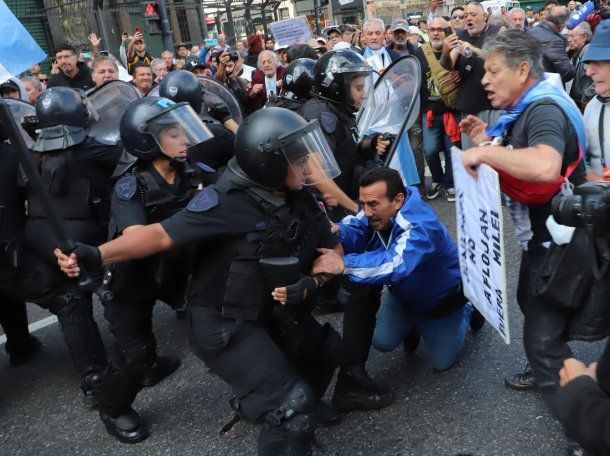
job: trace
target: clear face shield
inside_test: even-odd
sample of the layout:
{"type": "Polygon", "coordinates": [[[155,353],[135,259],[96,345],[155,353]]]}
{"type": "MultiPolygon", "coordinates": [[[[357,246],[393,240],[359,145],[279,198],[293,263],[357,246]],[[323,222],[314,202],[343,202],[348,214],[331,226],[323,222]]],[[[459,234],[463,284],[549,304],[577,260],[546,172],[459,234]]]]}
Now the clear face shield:
{"type": "Polygon", "coordinates": [[[340,173],[340,169],[328,144],[317,120],[312,120],[305,127],[301,129],[282,136],[278,138],[283,153],[295,175],[300,178],[303,185],[314,185],[337,177],[340,173]]]}
{"type": "Polygon", "coordinates": [[[346,104],[350,106],[354,111],[358,111],[364,107],[373,92],[376,78],[376,73],[368,69],[367,71],[353,72],[347,72],[342,74],[343,84],[346,104]]]}
{"type": "Polygon", "coordinates": [[[160,148],[163,154],[170,158],[174,158],[184,156],[189,148],[205,141],[213,137],[213,135],[190,106],[186,103],[182,103],[174,107],[149,120],[146,124],[145,132],[153,136],[160,148]]]}

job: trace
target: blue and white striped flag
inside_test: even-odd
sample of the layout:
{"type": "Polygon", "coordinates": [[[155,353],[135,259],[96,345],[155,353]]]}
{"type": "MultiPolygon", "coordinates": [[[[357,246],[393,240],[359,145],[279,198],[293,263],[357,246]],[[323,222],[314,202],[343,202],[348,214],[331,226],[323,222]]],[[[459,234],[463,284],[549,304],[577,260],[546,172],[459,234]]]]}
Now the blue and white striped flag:
{"type": "Polygon", "coordinates": [[[45,59],[46,54],[10,10],[4,0],[0,0],[0,19],[1,23],[0,54],[0,83],[4,82],[12,76],[16,76],[25,71],[29,68],[45,59]]]}

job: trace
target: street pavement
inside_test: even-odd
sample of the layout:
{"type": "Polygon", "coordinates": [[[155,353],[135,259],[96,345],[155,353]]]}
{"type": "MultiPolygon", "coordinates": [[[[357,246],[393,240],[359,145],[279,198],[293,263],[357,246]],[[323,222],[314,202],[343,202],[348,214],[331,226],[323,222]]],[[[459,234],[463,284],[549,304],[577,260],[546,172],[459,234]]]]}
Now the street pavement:
{"type": "MultiPolygon", "coordinates": [[[[335,427],[318,431],[316,455],[391,455],[438,456],[451,455],[554,456],[564,454],[565,442],[559,425],[552,419],[539,395],[534,392],[515,392],[504,388],[503,378],[522,369],[525,363],[521,338],[522,318],[514,299],[520,256],[510,217],[505,213],[505,241],[512,344],[508,347],[488,324],[477,335],[469,335],[460,359],[450,371],[435,373],[425,361],[425,348],[421,345],[413,356],[406,357],[402,349],[385,354],[372,350],[367,368],[375,378],[395,391],[397,399],[392,405],[376,412],[356,412],[345,415],[342,423],[335,427]]],[[[144,442],[134,445],[122,445],[106,434],[96,412],[88,410],[82,405],[78,378],[72,366],[56,322],[34,333],[45,344],[41,353],[26,366],[11,369],[4,351],[0,349],[0,455],[191,455],[255,455],[257,426],[239,422],[227,435],[219,436],[219,430],[233,416],[228,404],[231,391],[188,349],[188,321],[176,319],[173,311],[160,302],[155,308],[154,323],[160,352],[182,356],[182,366],[174,375],[155,387],[146,389],[138,395],[134,408],[140,412],[150,428],[151,436],[144,442]]],[[[432,205],[455,238],[454,205],[439,197],[432,205]]],[[[572,345],[577,356],[588,363],[600,356],[604,343],[576,343],[572,345]]],[[[96,317],[109,350],[111,346],[111,338],[99,304],[96,308],[96,317]]],[[[49,313],[29,305],[30,321],[35,322],[48,317],[49,313]]],[[[341,315],[335,314],[321,318],[341,328],[341,315]]]]}

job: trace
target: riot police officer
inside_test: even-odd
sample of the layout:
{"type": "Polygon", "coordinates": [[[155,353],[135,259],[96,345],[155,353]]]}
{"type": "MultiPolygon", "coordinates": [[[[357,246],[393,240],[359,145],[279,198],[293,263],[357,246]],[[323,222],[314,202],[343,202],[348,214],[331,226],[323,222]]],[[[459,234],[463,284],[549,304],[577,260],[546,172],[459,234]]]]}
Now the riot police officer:
{"type": "MultiPolygon", "coordinates": [[[[141,388],[155,384],[176,370],[180,363],[180,359],[156,355],[156,344],[152,329],[152,313],[155,301],[159,299],[169,304],[176,302],[181,305],[185,295],[189,273],[189,250],[176,249],[152,257],[114,265],[110,268],[109,285],[114,297],[104,304],[104,313],[115,339],[115,355],[110,362],[104,380],[99,408],[100,416],[110,434],[125,443],[134,443],[145,439],[148,434],[131,405],[141,388]]],[[[121,138],[126,151],[137,157],[137,161],[118,167],[115,173],[121,176],[116,182],[112,198],[110,231],[113,238],[151,223],[158,223],[185,207],[198,189],[216,181],[216,172],[206,165],[189,161],[186,157],[188,148],[211,138],[211,134],[187,103],[176,104],[169,100],[157,97],[147,97],[132,102],[121,118],[121,138]]]]}
{"type": "Polygon", "coordinates": [[[189,149],[189,156],[193,161],[204,163],[212,168],[217,169],[225,166],[234,154],[233,147],[235,135],[226,125],[236,127],[233,129],[237,132],[237,124],[231,119],[231,115],[227,107],[218,103],[208,106],[204,103],[204,89],[195,75],[187,71],[181,70],[169,73],[160,83],[159,96],[166,98],[178,103],[183,102],[189,103],[213,135],[211,139],[202,143],[195,145],[189,149]]]}
{"type": "MultiPolygon", "coordinates": [[[[360,54],[350,50],[325,52],[316,63],[312,98],[304,104],[299,113],[307,119],[318,119],[327,140],[331,146],[342,173],[335,181],[339,189],[317,187],[325,193],[330,193],[342,206],[329,211],[329,216],[336,221],[351,212],[358,212],[358,207],[354,200],[357,196],[359,178],[366,167],[371,166],[376,155],[383,155],[390,143],[378,134],[360,139],[356,128],[355,113],[360,109],[373,88],[373,69],[360,54]]],[[[377,385],[365,370],[375,324],[375,317],[380,304],[380,287],[364,286],[344,281],[343,288],[347,293],[343,329],[343,350],[342,363],[333,401],[341,410],[375,409],[390,404],[394,399],[394,395],[377,385]]],[[[329,306],[328,298],[320,304],[323,309],[329,306]]]]}
{"type": "Polygon", "coordinates": [[[25,221],[25,194],[22,188],[18,188],[18,158],[9,141],[0,123],[0,323],[5,333],[7,339],[5,349],[8,354],[12,366],[22,365],[42,347],[37,338],[29,334],[26,308],[23,294],[17,291],[23,289],[21,281],[22,273],[22,238],[25,221]]]}
{"type": "MultiPolygon", "coordinates": [[[[88,124],[89,112],[84,94],[65,87],[55,87],[45,91],[37,100],[36,113],[41,131],[32,149],[36,155],[39,169],[58,216],[63,219],[65,228],[71,239],[96,245],[101,244],[106,238],[107,232],[108,198],[112,189],[110,178],[122,151],[122,145],[102,143],[87,136],[85,129],[88,124]]],[[[39,196],[28,185],[27,190],[28,217],[25,228],[25,238],[28,249],[37,256],[37,260],[30,273],[34,275],[31,284],[37,295],[46,297],[35,301],[57,315],[62,333],[76,367],[83,377],[82,386],[86,405],[97,406],[106,358],[104,346],[92,312],[92,293],[80,289],[75,281],[66,279],[56,268],[53,253],[57,241],[52,233],[39,196]]]]}
{"type": "Polygon", "coordinates": [[[236,135],[236,155],[217,183],[205,188],[192,199],[187,208],[159,224],[149,225],[96,248],[80,244],[70,257],[56,249],[60,266],[70,276],[78,276],[80,263],[87,267],[123,261],[191,243],[202,245],[201,253],[196,255],[190,299],[191,343],[196,353],[214,373],[230,385],[236,397],[232,404],[250,422],[264,422],[258,441],[259,455],[308,455],[315,428],[322,419],[328,424],[337,420],[319,400],[326,389],[336,366],[340,336],[328,325],[321,326],[310,314],[311,301],[321,280],[308,275],[318,246],[342,250],[331,230],[328,220],[304,185],[337,176],[338,168],[317,123],[309,122],[291,111],[279,108],[268,108],[257,112],[246,119],[236,135]],[[269,285],[274,279],[265,275],[260,264],[261,259],[291,257],[297,258],[296,269],[285,281],[286,288],[269,285]],[[281,305],[274,304],[271,292],[281,301],[281,305]]]}
{"type": "Polygon", "coordinates": [[[282,78],[282,91],[280,96],[276,97],[270,97],[266,104],[267,107],[282,107],[297,112],[299,111],[305,102],[311,98],[311,91],[313,87],[314,73],[316,62],[315,60],[306,58],[300,58],[293,61],[287,66],[282,78]]]}

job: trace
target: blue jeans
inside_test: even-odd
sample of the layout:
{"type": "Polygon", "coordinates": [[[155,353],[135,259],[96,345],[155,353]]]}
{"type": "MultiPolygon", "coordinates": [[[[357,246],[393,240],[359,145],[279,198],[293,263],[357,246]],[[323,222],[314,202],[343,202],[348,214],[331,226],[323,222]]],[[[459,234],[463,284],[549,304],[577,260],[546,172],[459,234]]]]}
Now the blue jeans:
{"type": "Polygon", "coordinates": [[[469,303],[457,312],[442,318],[430,318],[415,314],[409,306],[398,301],[392,294],[385,290],[382,296],[382,308],[375,328],[372,345],[378,350],[384,352],[391,351],[399,347],[410,333],[415,329],[419,331],[426,347],[429,360],[434,368],[438,370],[447,370],[454,364],[462,349],[469,326],[470,318],[473,311],[473,306],[469,303]]]}
{"type": "MultiPolygon", "coordinates": [[[[453,144],[445,132],[443,117],[443,113],[436,113],[433,123],[431,127],[427,126],[426,114],[422,114],[423,146],[424,155],[428,164],[432,177],[432,181],[436,183],[443,183],[446,189],[454,187],[450,148],[453,144]],[[440,156],[440,151],[444,151],[445,161],[445,171],[442,166],[440,156]]],[[[461,146],[458,142],[456,146],[461,146]]]]}

